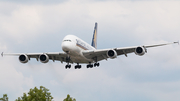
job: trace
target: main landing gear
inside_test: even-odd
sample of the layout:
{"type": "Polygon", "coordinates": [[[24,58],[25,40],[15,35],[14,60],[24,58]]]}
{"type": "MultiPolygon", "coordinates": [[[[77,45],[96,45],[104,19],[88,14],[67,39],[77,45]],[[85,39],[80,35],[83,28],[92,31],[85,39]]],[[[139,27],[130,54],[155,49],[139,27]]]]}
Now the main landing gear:
{"type": "MultiPolygon", "coordinates": [[[[80,66],[78,62],[77,65],[76,64],[75,69],[80,69],[81,68],[81,64],[80,66]]],[[[68,67],[70,70],[71,66],[70,64],[69,66],[69,63],[65,66],[66,70],[68,67]]]]}
{"type": "Polygon", "coordinates": [[[77,65],[76,64],[75,69],[80,69],[81,68],[81,64],[80,66],[78,62],[77,65]]]}
{"type": "MultiPolygon", "coordinates": [[[[67,70],[69,68],[70,70],[71,66],[72,65],[67,64],[65,67],[67,70]]],[[[77,64],[75,67],[75,69],[80,69],[81,67],[81,65],[77,64]]]]}
{"type": "MultiPolygon", "coordinates": [[[[87,68],[93,68],[93,64],[89,63],[87,66],[87,68]]],[[[100,64],[98,63],[94,63],[94,67],[99,67],[100,64]]]]}
{"type": "Polygon", "coordinates": [[[65,66],[66,70],[68,67],[70,70],[71,66],[71,64],[70,66],[69,64],[65,66]]]}
{"type": "MultiPolygon", "coordinates": [[[[87,65],[87,68],[93,68],[93,65],[95,67],[99,67],[100,64],[98,63],[94,63],[94,65],[90,63],[87,65]]],[[[81,64],[80,66],[78,62],[76,66],[75,64],[75,69],[81,69],[81,64]]],[[[69,68],[70,70],[71,66],[69,63],[64,67],[67,69],[69,68]]]]}
{"type": "Polygon", "coordinates": [[[93,68],[93,63],[92,65],[91,63],[87,65],[87,68],[93,68]]]}
{"type": "Polygon", "coordinates": [[[97,66],[98,68],[100,64],[99,63],[95,63],[94,66],[95,68],[97,66]]]}

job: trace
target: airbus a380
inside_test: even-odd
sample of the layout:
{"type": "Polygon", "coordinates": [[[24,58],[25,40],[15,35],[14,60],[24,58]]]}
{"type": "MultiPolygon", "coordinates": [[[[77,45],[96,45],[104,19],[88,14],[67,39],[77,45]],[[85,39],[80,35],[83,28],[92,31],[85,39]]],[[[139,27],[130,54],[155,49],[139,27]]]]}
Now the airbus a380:
{"type": "Polygon", "coordinates": [[[93,35],[92,44],[90,45],[81,39],[73,35],[69,35],[65,36],[62,42],[62,50],[65,52],[56,52],[38,53],[17,53],[5,54],[2,52],[1,56],[6,55],[12,55],[19,56],[19,61],[22,63],[26,63],[32,58],[36,58],[38,62],[39,59],[42,63],[46,63],[50,60],[55,61],[55,60],[63,62],[65,62],[68,64],[64,67],[67,69],[67,68],[71,68],[71,64],[73,63],[77,63],[77,65],[75,65],[75,69],[80,69],[81,67],[80,63],[85,63],[87,64],[87,68],[97,67],[100,65],[99,62],[100,61],[105,59],[106,60],[109,58],[113,59],[120,55],[125,55],[127,58],[127,54],[131,53],[135,53],[137,55],[141,56],[147,53],[147,48],[161,46],[178,43],[180,42],[175,42],[162,44],[150,45],[137,46],[131,47],[114,48],[106,49],[97,49],[97,23],[95,23],[94,31],[93,35]]]}

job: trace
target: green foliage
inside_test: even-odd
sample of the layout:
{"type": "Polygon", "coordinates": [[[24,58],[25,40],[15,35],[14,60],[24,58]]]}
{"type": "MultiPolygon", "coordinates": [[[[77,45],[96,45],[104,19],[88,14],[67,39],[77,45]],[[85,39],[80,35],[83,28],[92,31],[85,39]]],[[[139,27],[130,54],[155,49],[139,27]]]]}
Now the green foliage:
{"type": "Polygon", "coordinates": [[[3,94],[3,98],[0,98],[0,101],[8,101],[8,99],[7,94],[3,94]]]}
{"type": "Polygon", "coordinates": [[[39,89],[35,87],[34,89],[30,89],[29,93],[28,91],[28,96],[25,92],[22,97],[17,97],[19,98],[14,101],[52,101],[53,97],[52,98],[51,93],[48,92],[49,90],[42,86],[40,86],[40,89],[39,89]]]}
{"type": "MultiPolygon", "coordinates": [[[[29,94],[23,93],[23,96],[21,97],[17,97],[19,98],[14,101],[52,101],[53,97],[52,98],[51,93],[48,92],[49,90],[42,86],[40,86],[40,89],[39,89],[35,87],[34,89],[29,89],[31,90],[27,93],[29,94]]],[[[62,101],[76,101],[76,99],[71,97],[70,96],[68,93],[67,98],[66,98],[62,101]]],[[[0,100],[1,101],[8,101],[8,99],[7,94],[4,94],[2,99],[1,97],[0,100]]]]}
{"type": "Polygon", "coordinates": [[[70,96],[68,93],[67,98],[66,98],[62,101],[75,101],[77,100],[71,97],[70,96]]]}

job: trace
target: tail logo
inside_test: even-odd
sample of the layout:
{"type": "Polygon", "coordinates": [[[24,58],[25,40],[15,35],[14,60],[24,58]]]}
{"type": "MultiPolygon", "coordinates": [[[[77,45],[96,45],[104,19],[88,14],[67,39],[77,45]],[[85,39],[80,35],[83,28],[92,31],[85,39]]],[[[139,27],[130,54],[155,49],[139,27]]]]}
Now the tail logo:
{"type": "Polygon", "coordinates": [[[94,32],[92,42],[91,46],[94,46],[92,47],[97,48],[97,23],[95,23],[94,32]]]}

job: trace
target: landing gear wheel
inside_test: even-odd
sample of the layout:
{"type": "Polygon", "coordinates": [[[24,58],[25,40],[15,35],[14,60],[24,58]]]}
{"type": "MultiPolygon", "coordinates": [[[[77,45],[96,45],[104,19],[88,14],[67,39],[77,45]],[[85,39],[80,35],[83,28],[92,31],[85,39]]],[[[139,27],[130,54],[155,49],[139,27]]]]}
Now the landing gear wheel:
{"type": "Polygon", "coordinates": [[[67,65],[65,66],[66,70],[68,67],[70,70],[71,66],[72,65],[67,65]]]}
{"type": "Polygon", "coordinates": [[[71,65],[68,66],[70,70],[71,66],[71,65]]]}
{"type": "Polygon", "coordinates": [[[79,69],[81,69],[81,65],[79,65],[79,69]]]}
{"type": "Polygon", "coordinates": [[[99,65],[101,64],[97,63],[97,67],[99,67],[99,65]]]}
{"type": "Polygon", "coordinates": [[[95,63],[94,66],[95,68],[97,66],[98,68],[100,64],[99,63],[95,63]]]}
{"type": "Polygon", "coordinates": [[[66,65],[65,68],[66,69],[69,67],[66,65]]]}
{"type": "Polygon", "coordinates": [[[77,64],[75,67],[75,69],[80,69],[81,67],[81,65],[77,64]]]}
{"type": "Polygon", "coordinates": [[[93,65],[92,64],[88,64],[87,67],[88,68],[93,68],[93,65]]]}

